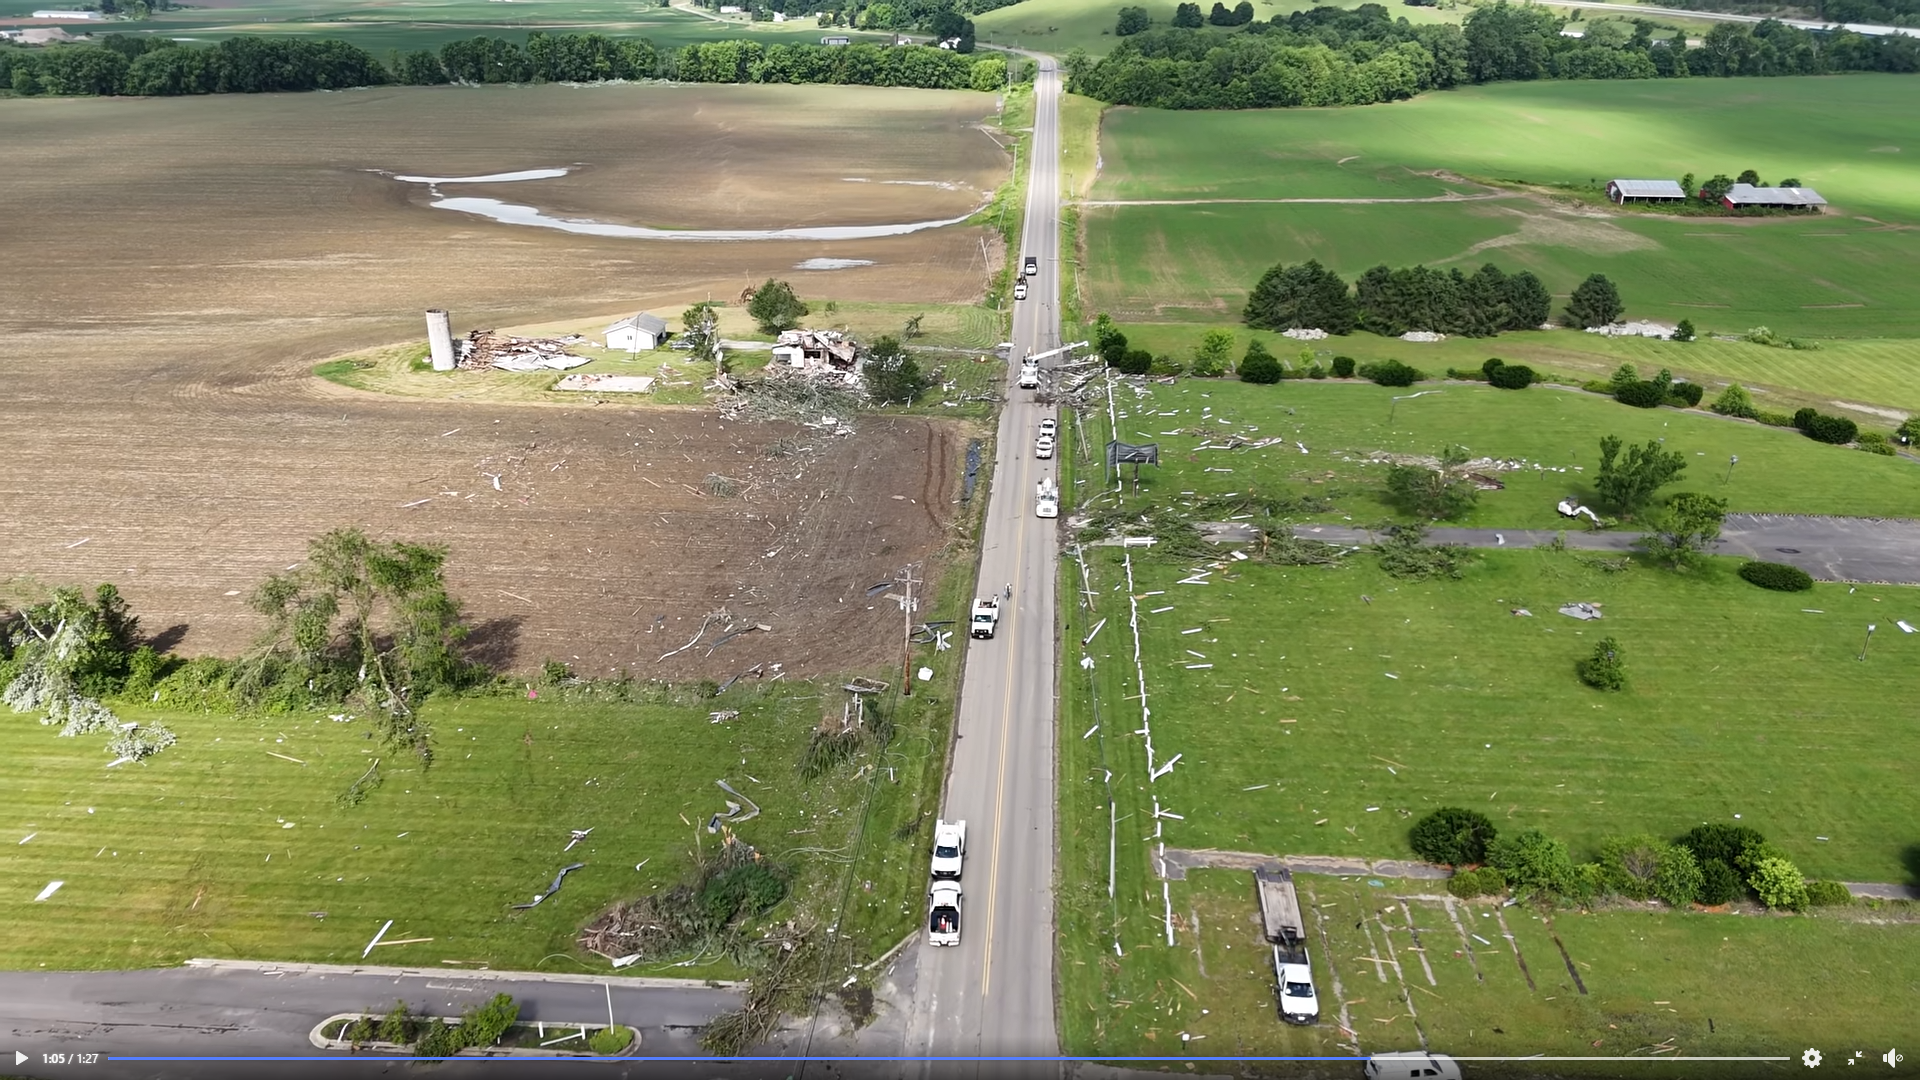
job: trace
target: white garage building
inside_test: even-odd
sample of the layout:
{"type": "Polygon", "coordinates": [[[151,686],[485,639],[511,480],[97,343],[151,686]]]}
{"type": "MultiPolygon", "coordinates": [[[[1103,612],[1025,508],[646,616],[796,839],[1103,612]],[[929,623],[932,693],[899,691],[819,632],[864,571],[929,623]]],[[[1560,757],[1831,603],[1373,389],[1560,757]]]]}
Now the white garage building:
{"type": "Polygon", "coordinates": [[[610,349],[622,349],[632,352],[645,351],[657,348],[667,338],[667,327],[663,320],[651,314],[643,312],[613,323],[605,330],[606,346],[610,349]]]}

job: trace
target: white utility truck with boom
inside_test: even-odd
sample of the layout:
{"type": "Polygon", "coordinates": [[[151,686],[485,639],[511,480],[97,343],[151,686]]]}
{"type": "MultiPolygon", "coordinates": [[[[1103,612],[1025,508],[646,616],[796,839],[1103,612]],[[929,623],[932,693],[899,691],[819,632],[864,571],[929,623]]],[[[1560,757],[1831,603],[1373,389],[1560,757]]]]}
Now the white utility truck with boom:
{"type": "Polygon", "coordinates": [[[1036,515],[1041,518],[1057,518],[1059,511],[1059,490],[1054,480],[1049,477],[1038,482],[1036,489],[1036,515]]]}

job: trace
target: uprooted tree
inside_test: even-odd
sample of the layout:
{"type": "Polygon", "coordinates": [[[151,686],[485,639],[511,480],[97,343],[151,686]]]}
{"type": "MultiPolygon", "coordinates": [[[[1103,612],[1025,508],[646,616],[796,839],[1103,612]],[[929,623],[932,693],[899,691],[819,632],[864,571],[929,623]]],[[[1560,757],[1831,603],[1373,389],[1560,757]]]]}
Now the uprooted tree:
{"type": "Polygon", "coordinates": [[[1695,492],[1679,492],[1672,496],[1654,519],[1655,529],[1641,539],[1640,544],[1655,559],[1666,562],[1674,569],[1682,569],[1696,564],[1708,548],[1719,538],[1727,510],[1727,500],[1695,492]]]}
{"type": "Polygon", "coordinates": [[[1393,464],[1387,474],[1387,488],[1394,500],[1406,509],[1435,520],[1446,520],[1460,517],[1473,508],[1478,499],[1478,488],[1461,470],[1469,458],[1465,447],[1449,446],[1441,450],[1438,469],[1408,464],[1393,464]]]}
{"type": "Polygon", "coordinates": [[[40,712],[42,725],[60,725],[63,738],[95,733],[113,733],[105,749],[119,757],[138,760],[171,745],[176,739],[164,725],[153,723],[123,726],[116,715],[97,699],[123,690],[137,653],[152,659],[152,649],[138,645],[138,621],[112,584],[100,584],[90,599],[79,587],[56,588],[43,601],[26,606],[8,618],[0,618],[0,659],[9,675],[0,686],[0,699],[15,712],[40,712]]]}
{"type": "Polygon", "coordinates": [[[721,359],[717,318],[713,305],[709,302],[699,302],[682,313],[683,334],[682,338],[690,347],[690,359],[697,362],[717,362],[721,359]]]}
{"type": "Polygon", "coordinates": [[[443,572],[447,551],[444,546],[373,540],[358,528],[336,529],[310,541],[307,560],[293,571],[271,575],[253,594],[248,603],[270,623],[257,648],[239,664],[235,682],[243,698],[258,702],[293,684],[337,700],[358,699],[377,715],[388,742],[408,746],[425,761],[431,761],[428,728],[416,717],[414,703],[434,690],[458,688],[472,673],[471,665],[459,656],[457,645],[467,634],[458,602],[447,593],[443,572]]]}

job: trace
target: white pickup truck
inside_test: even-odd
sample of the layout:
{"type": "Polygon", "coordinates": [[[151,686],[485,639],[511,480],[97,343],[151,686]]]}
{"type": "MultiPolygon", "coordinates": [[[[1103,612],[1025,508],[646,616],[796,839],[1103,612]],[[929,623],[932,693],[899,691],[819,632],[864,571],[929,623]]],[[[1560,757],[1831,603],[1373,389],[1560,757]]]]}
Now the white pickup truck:
{"type": "Polygon", "coordinates": [[[971,611],[970,637],[977,639],[990,639],[994,637],[1000,612],[999,598],[995,597],[974,599],[971,611]]]}
{"type": "Polygon", "coordinates": [[[1038,482],[1036,489],[1036,498],[1035,511],[1037,517],[1049,519],[1059,517],[1059,490],[1054,480],[1049,477],[1038,482]]]}
{"type": "Polygon", "coordinates": [[[966,821],[962,819],[950,821],[940,818],[936,824],[930,875],[936,881],[944,879],[959,879],[961,875],[966,842],[966,821]]]}
{"type": "Polygon", "coordinates": [[[1023,276],[1016,280],[1014,288],[1014,297],[1016,301],[1023,301],[1027,298],[1028,290],[1028,284],[1026,278],[1023,276]]]}
{"type": "Polygon", "coordinates": [[[962,890],[955,881],[937,881],[930,886],[929,893],[928,935],[929,943],[935,947],[959,945],[960,937],[960,923],[962,890]]]}

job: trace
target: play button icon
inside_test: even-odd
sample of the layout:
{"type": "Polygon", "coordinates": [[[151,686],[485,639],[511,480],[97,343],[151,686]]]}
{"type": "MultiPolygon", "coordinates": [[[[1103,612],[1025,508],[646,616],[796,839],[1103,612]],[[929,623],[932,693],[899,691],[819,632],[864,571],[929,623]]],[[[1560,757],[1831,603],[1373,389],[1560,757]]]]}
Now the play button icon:
{"type": "Polygon", "coordinates": [[[28,1055],[17,1050],[15,1053],[15,1062],[16,1066],[23,1064],[28,1060],[28,1055]]]}

